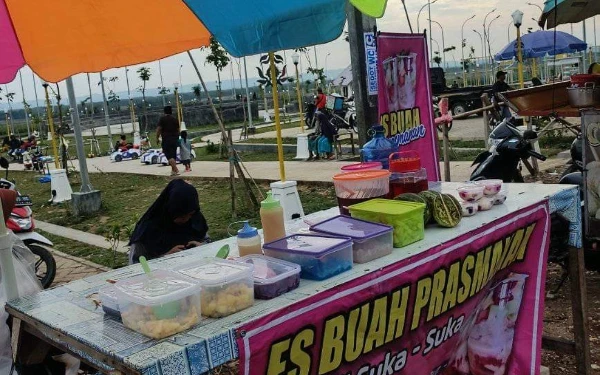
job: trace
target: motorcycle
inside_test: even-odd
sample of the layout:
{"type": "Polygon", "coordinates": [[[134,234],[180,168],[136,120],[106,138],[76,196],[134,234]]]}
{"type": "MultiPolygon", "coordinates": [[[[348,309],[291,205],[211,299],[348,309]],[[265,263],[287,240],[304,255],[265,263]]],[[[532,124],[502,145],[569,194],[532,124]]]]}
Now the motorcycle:
{"type": "MultiPolygon", "coordinates": [[[[522,133],[508,120],[503,120],[490,135],[488,142],[491,150],[479,154],[471,166],[478,165],[471,175],[470,180],[474,181],[488,179],[500,179],[506,182],[524,182],[521,172],[521,164],[525,165],[532,173],[533,169],[527,159],[531,157],[544,161],[546,157],[534,151],[530,141],[537,138],[537,133],[528,130],[522,133]]],[[[558,285],[550,294],[556,294],[568,277],[569,256],[568,252],[569,222],[559,214],[552,214],[551,219],[551,231],[548,261],[562,266],[563,273],[558,285]]],[[[560,178],[559,184],[578,185],[583,208],[584,197],[583,192],[583,171],[581,159],[581,136],[574,141],[571,149],[573,172],[567,173],[560,178]]],[[[600,248],[597,242],[584,239],[583,244],[584,249],[585,265],[587,270],[600,272],[600,248]]]]}
{"type": "Polygon", "coordinates": [[[56,262],[51,252],[46,247],[53,247],[53,243],[45,237],[35,231],[35,224],[31,207],[33,203],[30,197],[19,193],[14,182],[8,180],[8,160],[2,156],[0,159],[0,166],[6,169],[6,173],[5,178],[0,178],[0,189],[5,189],[17,191],[17,198],[15,206],[12,211],[9,218],[6,222],[7,228],[11,230],[31,251],[36,257],[34,266],[37,277],[44,288],[48,288],[54,280],[56,273],[56,262]]]}

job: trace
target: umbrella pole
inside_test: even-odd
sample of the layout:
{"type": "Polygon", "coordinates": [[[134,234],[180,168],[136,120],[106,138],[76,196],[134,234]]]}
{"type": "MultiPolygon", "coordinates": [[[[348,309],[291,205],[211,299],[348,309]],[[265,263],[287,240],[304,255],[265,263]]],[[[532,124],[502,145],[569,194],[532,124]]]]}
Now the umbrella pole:
{"type": "Polygon", "coordinates": [[[208,101],[222,133],[222,139],[226,140],[226,144],[228,148],[235,157],[230,158],[230,163],[234,163],[238,176],[243,182],[246,188],[246,192],[250,200],[256,209],[260,206],[249,183],[238,161],[237,154],[233,148],[232,140],[228,137],[222,120],[214,104],[204,81],[193,57],[189,51],[186,51],[189,57],[200,81],[202,87],[206,94],[208,101]]]}
{"type": "Polygon", "coordinates": [[[270,70],[273,97],[274,109],[275,124],[277,140],[278,158],[279,162],[280,178],[283,183],[286,180],[283,153],[281,129],[279,109],[279,101],[278,94],[277,79],[273,52],[269,52],[270,70]]]}

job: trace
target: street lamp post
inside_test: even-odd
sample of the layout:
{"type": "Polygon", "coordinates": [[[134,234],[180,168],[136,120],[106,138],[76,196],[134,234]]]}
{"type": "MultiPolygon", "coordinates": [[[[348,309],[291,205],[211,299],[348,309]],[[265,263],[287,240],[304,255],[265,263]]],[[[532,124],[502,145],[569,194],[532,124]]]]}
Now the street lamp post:
{"type": "Polygon", "coordinates": [[[417,29],[419,33],[421,32],[419,20],[420,15],[423,9],[431,4],[433,4],[438,1],[436,0],[432,0],[434,1],[429,1],[421,7],[418,13],[417,22],[417,29]]]}
{"type": "Polygon", "coordinates": [[[537,7],[540,11],[542,14],[543,12],[543,10],[539,5],[529,2],[526,4],[528,5],[537,7]]]}
{"type": "Polygon", "coordinates": [[[483,37],[480,32],[476,31],[478,30],[473,29],[473,33],[474,32],[479,36],[482,50],[482,53],[485,53],[485,48],[484,44],[483,37]]]}
{"type": "Polygon", "coordinates": [[[325,86],[326,92],[329,93],[329,89],[327,83],[328,78],[329,80],[328,69],[328,57],[332,54],[328,52],[325,58],[325,75],[326,79],[325,86]]]}
{"type": "MultiPolygon", "coordinates": [[[[494,61],[491,49],[490,37],[491,33],[490,30],[493,22],[501,17],[502,16],[498,15],[493,19],[492,19],[488,25],[487,30],[487,39],[488,55],[490,63],[490,70],[492,74],[493,70],[494,61]]],[[[489,79],[493,80],[493,77],[489,79]]]]}
{"type": "Polygon", "coordinates": [[[488,76],[487,71],[487,52],[485,48],[485,41],[487,40],[486,35],[487,37],[486,27],[487,21],[487,17],[496,11],[495,7],[492,11],[488,12],[484,18],[483,27],[483,39],[484,43],[483,48],[484,56],[484,73],[485,71],[484,79],[484,83],[487,83],[488,76]]]}
{"type": "Polygon", "coordinates": [[[165,89],[163,80],[162,69],[161,60],[158,60],[159,70],[160,82],[161,80],[162,102],[164,108],[166,105],[165,89]]]}
{"type": "Polygon", "coordinates": [[[181,71],[183,67],[183,65],[180,65],[179,70],[179,83],[180,87],[184,88],[183,87],[183,85],[181,71]]]}
{"type": "Polygon", "coordinates": [[[430,23],[434,23],[438,25],[440,27],[442,36],[442,57],[443,61],[444,69],[447,70],[447,67],[445,57],[445,52],[446,54],[445,47],[445,40],[444,31],[442,26],[439,22],[429,19],[430,23]]]}
{"type": "Polygon", "coordinates": [[[467,86],[466,72],[464,50],[465,45],[464,32],[464,27],[467,22],[475,17],[475,15],[472,15],[472,16],[464,21],[461,27],[461,48],[462,62],[463,82],[463,86],[467,86]]]}
{"type": "Polygon", "coordinates": [[[107,99],[105,89],[103,73],[99,72],[102,95],[103,99],[103,109],[105,120],[105,124],[107,129],[108,143],[108,149],[109,153],[112,148],[112,135],[111,131],[110,118],[107,99]]]}
{"type": "Polygon", "coordinates": [[[303,112],[302,93],[301,95],[299,76],[298,66],[300,58],[299,54],[295,52],[291,57],[294,65],[295,65],[296,81],[296,86],[297,96],[300,114],[300,132],[302,133],[304,130],[305,124],[304,119],[303,112]]]}
{"type": "Polygon", "coordinates": [[[518,76],[520,88],[524,88],[523,65],[522,55],[521,36],[520,28],[522,24],[523,12],[517,10],[512,13],[511,17],[513,18],[513,23],[516,28],[517,36],[517,49],[518,71],[518,76]]]}
{"type": "Polygon", "coordinates": [[[507,30],[507,43],[508,45],[511,41],[510,36],[510,31],[511,29],[514,25],[512,20],[508,23],[507,30]]]}
{"type": "Polygon", "coordinates": [[[24,109],[26,124],[28,136],[29,138],[31,135],[28,113],[27,108],[25,97],[25,95],[23,81],[21,70],[19,70],[20,86],[21,84],[22,94],[22,101],[24,109]]]}

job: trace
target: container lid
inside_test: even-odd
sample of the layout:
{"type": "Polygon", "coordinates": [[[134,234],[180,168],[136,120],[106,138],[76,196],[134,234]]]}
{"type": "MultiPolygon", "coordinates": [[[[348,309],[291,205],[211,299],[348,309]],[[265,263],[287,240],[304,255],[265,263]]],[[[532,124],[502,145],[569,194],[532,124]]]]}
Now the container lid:
{"type": "Polygon", "coordinates": [[[265,284],[271,284],[293,275],[298,274],[302,268],[297,264],[266,256],[253,254],[242,257],[236,260],[238,262],[251,264],[254,266],[253,275],[254,283],[262,285],[265,284]]]}
{"type": "Polygon", "coordinates": [[[389,157],[389,167],[390,171],[395,172],[408,172],[415,171],[421,169],[421,163],[419,154],[415,151],[406,151],[402,152],[392,153],[389,157]]]}
{"type": "Polygon", "coordinates": [[[280,201],[272,197],[272,192],[268,190],[266,200],[261,201],[261,207],[266,209],[270,209],[280,207],[280,201]]]}
{"type": "MultiPolygon", "coordinates": [[[[392,172],[391,177],[390,175],[390,180],[392,180],[400,178],[413,178],[415,177],[421,179],[426,179],[427,177],[427,173],[425,168],[419,168],[421,169],[411,171],[401,172],[395,172],[397,171],[392,172]]],[[[390,163],[390,167],[391,169],[391,165],[390,163]]]]}
{"type": "Polygon", "coordinates": [[[200,291],[200,285],[192,280],[175,272],[164,270],[154,270],[150,276],[144,274],[118,281],[115,286],[119,300],[124,298],[137,304],[149,306],[159,305],[184,298],[200,291]]]}
{"type": "Polygon", "coordinates": [[[315,235],[309,235],[297,234],[272,242],[263,245],[263,249],[311,256],[320,257],[344,247],[351,245],[351,239],[346,237],[331,237],[315,235]]]}
{"type": "Polygon", "coordinates": [[[368,201],[362,202],[348,207],[350,211],[367,212],[376,212],[395,216],[410,212],[425,207],[425,204],[416,202],[411,202],[394,200],[382,199],[373,199],[368,201]]]}
{"type": "Polygon", "coordinates": [[[248,277],[250,277],[252,273],[252,264],[243,264],[238,262],[226,260],[212,260],[207,263],[205,262],[199,262],[181,267],[177,269],[178,272],[186,276],[194,279],[202,285],[213,285],[217,284],[221,285],[248,277]]]}
{"type": "Polygon", "coordinates": [[[344,166],[340,169],[346,172],[351,172],[369,170],[379,170],[383,168],[382,163],[378,161],[373,162],[355,163],[348,165],[344,166]]]}
{"type": "Polygon", "coordinates": [[[237,236],[240,238],[251,238],[257,236],[258,234],[257,228],[255,227],[250,226],[248,221],[244,221],[244,226],[237,232],[237,236]]]}
{"type": "Polygon", "coordinates": [[[390,226],[370,222],[342,215],[340,215],[316,224],[310,227],[311,231],[319,232],[331,235],[340,235],[345,237],[349,237],[354,240],[365,240],[387,232],[390,232],[394,229],[390,226]]]}
{"type": "Polygon", "coordinates": [[[98,296],[102,304],[116,304],[117,300],[117,290],[115,286],[115,285],[110,284],[101,288],[98,293],[98,296]],[[107,302],[109,303],[104,303],[107,302]]]}
{"type": "Polygon", "coordinates": [[[339,181],[348,181],[369,180],[389,177],[391,173],[387,170],[367,170],[365,171],[353,172],[336,174],[332,179],[339,181]]]}

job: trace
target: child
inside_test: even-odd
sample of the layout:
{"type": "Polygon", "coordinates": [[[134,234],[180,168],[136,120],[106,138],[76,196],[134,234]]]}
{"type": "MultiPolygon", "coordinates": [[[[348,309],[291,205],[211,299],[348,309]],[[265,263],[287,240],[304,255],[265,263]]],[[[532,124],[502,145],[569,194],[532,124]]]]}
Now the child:
{"type": "Polygon", "coordinates": [[[180,151],[180,158],[185,168],[185,172],[191,172],[191,151],[192,147],[191,142],[187,138],[187,132],[183,130],[180,134],[180,139],[179,143],[180,151]]]}

